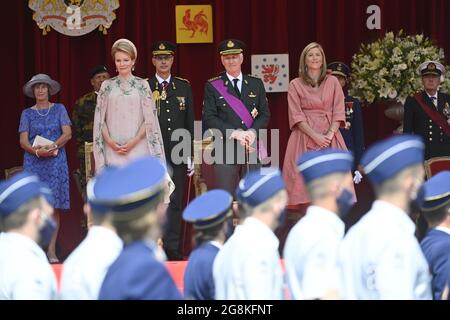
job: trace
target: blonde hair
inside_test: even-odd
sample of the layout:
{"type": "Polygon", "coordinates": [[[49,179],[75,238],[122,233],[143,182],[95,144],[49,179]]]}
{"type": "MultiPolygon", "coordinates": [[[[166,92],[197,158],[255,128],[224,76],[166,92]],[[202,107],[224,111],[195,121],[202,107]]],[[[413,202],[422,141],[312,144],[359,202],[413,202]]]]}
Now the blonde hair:
{"type": "Polygon", "coordinates": [[[320,86],[321,83],[325,78],[327,74],[327,65],[325,55],[322,46],[316,42],[312,42],[305,47],[302,52],[300,56],[299,63],[299,77],[306,83],[314,87],[316,85],[320,86]],[[322,63],[320,75],[317,81],[317,83],[308,75],[306,62],[305,62],[308,52],[314,48],[318,48],[322,55],[322,63]]]}
{"type": "Polygon", "coordinates": [[[130,40],[126,39],[118,39],[113,45],[111,49],[111,55],[113,60],[115,60],[115,54],[118,52],[122,52],[128,55],[129,55],[132,60],[136,60],[137,58],[137,50],[135,46],[130,40]]]}

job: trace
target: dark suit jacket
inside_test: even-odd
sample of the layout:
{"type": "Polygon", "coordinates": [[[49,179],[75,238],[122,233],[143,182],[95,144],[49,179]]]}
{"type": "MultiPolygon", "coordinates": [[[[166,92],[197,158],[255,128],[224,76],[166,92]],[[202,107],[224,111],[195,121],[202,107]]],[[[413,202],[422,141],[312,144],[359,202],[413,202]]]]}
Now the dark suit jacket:
{"type": "MultiPolygon", "coordinates": [[[[425,143],[425,159],[442,156],[450,156],[450,138],[445,133],[425,112],[416,100],[414,96],[407,97],[404,107],[404,126],[403,133],[412,133],[420,135],[423,139],[425,143]]],[[[440,92],[438,94],[438,111],[442,114],[445,103],[450,103],[450,96],[440,92]]],[[[436,108],[424,90],[421,94],[428,107],[436,110],[436,108]]]]}
{"type": "Polygon", "coordinates": [[[243,129],[241,130],[253,129],[257,130],[267,128],[270,116],[270,112],[268,106],[265,89],[262,81],[258,78],[247,75],[243,75],[243,80],[240,98],[250,113],[257,111],[257,115],[254,119],[252,127],[248,129],[241,119],[234,111],[220,94],[213,86],[211,82],[218,79],[223,81],[229,93],[239,98],[237,94],[234,90],[232,82],[227,77],[225,72],[219,76],[211,79],[206,82],[203,106],[203,129],[218,129],[222,134],[224,142],[224,156],[226,151],[225,142],[234,142],[229,139],[231,131],[227,132],[227,129],[235,130],[236,129],[243,129]]]}
{"type": "Polygon", "coordinates": [[[444,232],[432,228],[421,242],[421,247],[429,265],[431,276],[432,274],[432,288],[434,299],[441,299],[442,292],[448,282],[450,286],[450,276],[448,268],[450,265],[450,234],[444,232]]]}
{"type": "MultiPolygon", "coordinates": [[[[167,98],[164,100],[155,101],[157,108],[159,103],[159,113],[158,117],[163,139],[166,157],[167,161],[171,159],[170,155],[173,147],[179,143],[179,141],[171,141],[172,132],[177,129],[184,128],[190,132],[191,136],[191,143],[194,138],[194,107],[192,89],[188,81],[184,79],[172,76],[169,84],[166,89],[167,94],[167,98]]],[[[162,89],[155,76],[149,80],[149,84],[152,91],[158,90],[161,94],[162,89]]]]}
{"type": "Polygon", "coordinates": [[[347,95],[345,98],[345,102],[353,102],[353,115],[350,121],[351,125],[349,129],[341,128],[340,127],[340,131],[344,139],[346,145],[349,151],[353,152],[354,158],[354,164],[353,169],[356,170],[362,156],[364,149],[364,134],[362,112],[359,100],[347,95]]]}

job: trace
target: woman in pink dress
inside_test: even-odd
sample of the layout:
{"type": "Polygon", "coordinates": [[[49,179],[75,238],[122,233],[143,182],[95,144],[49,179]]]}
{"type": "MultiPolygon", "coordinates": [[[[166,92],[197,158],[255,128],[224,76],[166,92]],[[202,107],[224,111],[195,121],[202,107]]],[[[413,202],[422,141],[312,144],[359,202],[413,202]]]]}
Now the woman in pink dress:
{"type": "Polygon", "coordinates": [[[343,137],[338,129],[345,126],[344,96],[341,86],[336,78],[327,74],[325,54],[321,46],[314,42],[307,45],[301,53],[299,65],[299,77],[294,79],[290,83],[288,91],[288,106],[289,124],[292,131],[288,143],[284,161],[283,174],[289,197],[288,205],[292,206],[302,204],[306,204],[310,202],[301,176],[298,171],[296,163],[302,154],[308,151],[332,147],[347,150],[343,137]]]}
{"type": "MultiPolygon", "coordinates": [[[[112,46],[111,53],[118,75],[103,82],[97,98],[97,106],[94,119],[93,137],[94,145],[94,153],[96,173],[100,172],[105,166],[114,165],[122,165],[133,159],[146,155],[150,155],[160,158],[165,165],[165,156],[163,142],[156,110],[148,82],[132,74],[137,56],[137,51],[135,45],[127,39],[119,39],[112,46]]],[[[169,194],[173,191],[174,186],[168,175],[169,194]]]]}

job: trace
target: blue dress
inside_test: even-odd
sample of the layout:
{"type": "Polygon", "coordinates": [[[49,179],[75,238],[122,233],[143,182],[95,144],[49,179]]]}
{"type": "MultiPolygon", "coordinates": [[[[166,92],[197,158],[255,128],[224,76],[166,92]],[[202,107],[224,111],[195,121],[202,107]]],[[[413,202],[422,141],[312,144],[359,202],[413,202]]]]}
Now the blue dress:
{"type": "MultiPolygon", "coordinates": [[[[25,152],[23,164],[24,170],[28,171],[37,175],[44,182],[45,182],[52,191],[54,200],[53,207],[57,209],[70,209],[69,190],[69,178],[67,161],[65,147],[59,149],[57,157],[41,157],[25,152]]],[[[29,141],[32,145],[37,134],[50,140],[55,141],[62,135],[62,126],[71,125],[67,112],[63,104],[56,103],[49,109],[41,109],[38,113],[36,109],[27,108],[22,112],[19,127],[19,133],[24,132],[28,132],[29,141]]]]}

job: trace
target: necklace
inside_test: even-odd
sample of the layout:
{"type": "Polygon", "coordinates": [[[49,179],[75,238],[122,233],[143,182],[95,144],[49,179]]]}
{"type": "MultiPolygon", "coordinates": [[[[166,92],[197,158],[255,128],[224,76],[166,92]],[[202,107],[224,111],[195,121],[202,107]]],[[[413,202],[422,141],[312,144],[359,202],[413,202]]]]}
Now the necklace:
{"type": "Polygon", "coordinates": [[[35,105],[36,109],[35,109],[38,114],[43,117],[47,116],[49,113],[52,106],[52,104],[49,104],[49,106],[47,112],[44,114],[42,114],[40,113],[38,108],[37,105],[35,105]]]}

